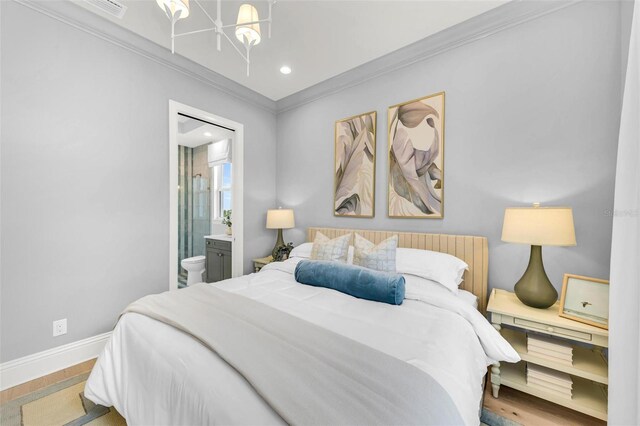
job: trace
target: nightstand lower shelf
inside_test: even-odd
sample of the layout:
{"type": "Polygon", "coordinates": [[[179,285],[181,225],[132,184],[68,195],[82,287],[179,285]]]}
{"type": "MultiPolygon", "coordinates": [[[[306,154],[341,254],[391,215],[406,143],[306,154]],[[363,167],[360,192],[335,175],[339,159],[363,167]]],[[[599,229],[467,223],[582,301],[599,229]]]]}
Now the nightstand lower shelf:
{"type": "Polygon", "coordinates": [[[544,391],[528,385],[526,378],[526,362],[522,361],[515,364],[505,363],[501,363],[500,368],[500,384],[521,391],[566,407],[584,413],[602,420],[607,420],[607,392],[605,386],[578,377],[572,376],[573,380],[573,395],[571,399],[551,395],[544,391]]]}
{"type": "Polygon", "coordinates": [[[501,334],[512,346],[521,357],[523,361],[529,362],[580,377],[604,384],[608,384],[608,364],[601,351],[596,349],[583,346],[573,345],[573,365],[568,365],[556,362],[529,354],[527,350],[527,333],[512,329],[502,328],[501,334]]]}

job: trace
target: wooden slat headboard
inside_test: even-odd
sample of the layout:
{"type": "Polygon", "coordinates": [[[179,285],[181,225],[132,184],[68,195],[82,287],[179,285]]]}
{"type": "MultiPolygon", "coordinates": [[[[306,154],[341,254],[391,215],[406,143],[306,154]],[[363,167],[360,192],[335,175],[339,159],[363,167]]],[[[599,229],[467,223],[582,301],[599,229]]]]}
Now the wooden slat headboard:
{"type": "Polygon", "coordinates": [[[463,282],[459,287],[472,293],[478,297],[478,308],[480,312],[485,313],[488,294],[488,242],[486,237],[440,234],[386,231],[362,230],[312,227],[308,229],[307,241],[313,242],[317,232],[321,232],[328,237],[332,238],[349,233],[357,233],[361,236],[376,244],[394,235],[398,235],[398,247],[431,250],[451,254],[465,261],[469,266],[469,270],[465,272],[463,282]]]}

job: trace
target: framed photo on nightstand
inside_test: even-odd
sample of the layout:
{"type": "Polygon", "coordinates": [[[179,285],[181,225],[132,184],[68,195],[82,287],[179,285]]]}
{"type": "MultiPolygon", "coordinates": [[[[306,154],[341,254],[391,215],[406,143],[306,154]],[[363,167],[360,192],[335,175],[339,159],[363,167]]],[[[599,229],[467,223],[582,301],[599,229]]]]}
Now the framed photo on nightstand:
{"type": "Polygon", "coordinates": [[[561,297],[560,302],[559,315],[565,318],[577,321],[608,330],[609,310],[609,282],[605,280],[594,278],[570,274],[565,274],[564,277],[561,297]]]}

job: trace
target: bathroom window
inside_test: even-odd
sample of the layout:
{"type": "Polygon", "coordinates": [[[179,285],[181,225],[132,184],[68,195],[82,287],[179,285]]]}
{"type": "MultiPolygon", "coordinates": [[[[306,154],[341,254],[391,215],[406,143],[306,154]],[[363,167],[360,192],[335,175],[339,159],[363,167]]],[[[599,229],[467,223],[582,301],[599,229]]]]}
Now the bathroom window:
{"type": "Polygon", "coordinates": [[[232,163],[225,163],[221,165],[214,166],[213,170],[214,180],[213,208],[215,220],[222,220],[224,210],[228,210],[232,209],[232,163]]]}

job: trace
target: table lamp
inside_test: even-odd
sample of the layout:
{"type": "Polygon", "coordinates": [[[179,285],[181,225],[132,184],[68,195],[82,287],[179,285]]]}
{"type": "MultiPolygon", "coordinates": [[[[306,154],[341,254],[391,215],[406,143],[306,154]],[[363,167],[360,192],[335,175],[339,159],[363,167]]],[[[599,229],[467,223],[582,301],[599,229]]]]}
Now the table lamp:
{"type": "Polygon", "coordinates": [[[502,237],[502,241],[513,243],[530,244],[531,248],[529,263],[527,268],[523,275],[515,285],[515,294],[521,302],[528,306],[543,309],[552,306],[557,300],[558,294],[548,278],[543,265],[541,246],[575,246],[576,242],[572,210],[568,207],[540,207],[539,203],[534,203],[532,207],[517,207],[505,209],[502,237]]]}
{"type": "Polygon", "coordinates": [[[285,246],[283,238],[283,229],[290,229],[295,227],[295,223],[293,210],[280,208],[278,209],[269,209],[267,212],[266,229],[277,229],[278,231],[276,243],[272,252],[272,255],[275,260],[279,248],[285,246]]]}

